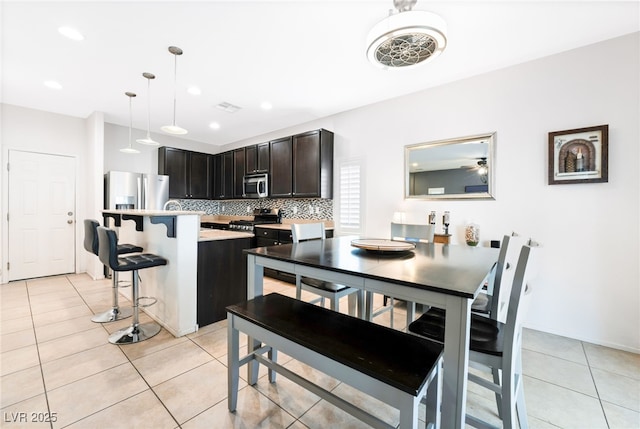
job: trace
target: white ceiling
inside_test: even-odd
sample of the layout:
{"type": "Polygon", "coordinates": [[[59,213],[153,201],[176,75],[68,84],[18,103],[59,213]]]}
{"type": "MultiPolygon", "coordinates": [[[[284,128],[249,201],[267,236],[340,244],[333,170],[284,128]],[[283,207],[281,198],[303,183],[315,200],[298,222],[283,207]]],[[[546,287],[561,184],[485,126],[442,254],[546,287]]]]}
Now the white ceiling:
{"type": "Polygon", "coordinates": [[[364,45],[369,29],[393,8],[393,0],[257,1],[236,0],[180,2],[154,1],[127,2],[123,1],[2,1],[2,102],[84,118],[96,111],[104,112],[106,122],[128,126],[128,99],[123,92],[132,91],[139,95],[133,100],[133,127],[146,131],[147,111],[147,82],[141,74],[150,71],[158,77],[151,83],[151,132],[172,122],[173,73],[174,57],[166,49],[173,44],[185,52],[178,58],[177,124],[190,130],[184,138],[216,145],[223,145],[398,96],[640,30],[639,0],[617,1],[419,1],[413,10],[428,10],[441,16],[448,24],[448,45],[444,53],[433,61],[410,70],[382,70],[367,62],[364,45]],[[80,43],[63,38],[57,30],[61,25],[76,27],[86,38],[80,43]],[[233,115],[213,107],[224,101],[243,107],[233,115]],[[57,80],[64,89],[51,91],[42,84],[47,80],[57,80]],[[198,97],[187,93],[189,85],[196,85],[203,91],[198,97]],[[273,109],[265,112],[259,106],[264,100],[272,103],[273,109]],[[222,128],[214,131],[208,125],[215,120],[222,128]]]}

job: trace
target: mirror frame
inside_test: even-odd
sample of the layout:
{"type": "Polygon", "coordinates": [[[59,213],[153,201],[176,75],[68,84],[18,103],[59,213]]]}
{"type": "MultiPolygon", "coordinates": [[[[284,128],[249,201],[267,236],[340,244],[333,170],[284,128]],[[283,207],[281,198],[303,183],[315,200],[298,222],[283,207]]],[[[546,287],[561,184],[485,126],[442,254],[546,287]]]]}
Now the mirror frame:
{"type": "Polygon", "coordinates": [[[495,200],[495,182],[496,158],[495,154],[496,150],[496,132],[482,134],[443,140],[434,141],[409,145],[405,145],[404,161],[404,195],[405,199],[424,200],[467,200],[471,199],[480,200],[495,200]],[[415,195],[410,195],[410,153],[415,150],[447,145],[461,144],[481,139],[488,140],[487,160],[489,167],[487,178],[488,189],[486,192],[455,194],[415,195]]]}

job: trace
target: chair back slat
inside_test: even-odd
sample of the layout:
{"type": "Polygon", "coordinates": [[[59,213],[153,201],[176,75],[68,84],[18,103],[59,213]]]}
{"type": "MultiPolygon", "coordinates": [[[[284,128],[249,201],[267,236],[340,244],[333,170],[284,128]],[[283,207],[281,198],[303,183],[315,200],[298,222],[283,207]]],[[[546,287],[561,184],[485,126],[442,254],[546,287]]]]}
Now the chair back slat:
{"type": "Polygon", "coordinates": [[[296,243],[303,241],[318,239],[325,240],[325,228],[324,223],[320,222],[316,223],[300,223],[291,225],[292,229],[292,234],[293,242],[296,243]]]}
{"type": "Polygon", "coordinates": [[[533,286],[532,280],[535,276],[535,259],[537,255],[537,246],[533,245],[523,245],[520,252],[513,280],[509,305],[505,324],[504,345],[504,351],[512,351],[515,355],[515,350],[519,350],[521,338],[522,325],[531,301],[533,286]]]}
{"type": "Polygon", "coordinates": [[[417,241],[434,243],[435,225],[402,224],[391,222],[391,240],[417,241]]]}
{"type": "Polygon", "coordinates": [[[495,277],[493,287],[490,313],[490,317],[495,320],[505,323],[507,315],[511,293],[511,289],[521,249],[526,242],[524,238],[520,236],[513,236],[505,235],[502,242],[500,252],[496,266],[495,277]]]}

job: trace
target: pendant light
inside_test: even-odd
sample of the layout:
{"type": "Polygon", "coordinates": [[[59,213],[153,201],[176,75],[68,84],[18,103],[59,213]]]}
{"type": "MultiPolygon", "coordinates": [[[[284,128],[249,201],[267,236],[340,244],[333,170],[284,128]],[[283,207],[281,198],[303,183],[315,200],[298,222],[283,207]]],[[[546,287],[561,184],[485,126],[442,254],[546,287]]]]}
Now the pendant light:
{"type": "Polygon", "coordinates": [[[170,53],[174,55],[174,87],[173,110],[173,121],[172,125],[168,125],[161,127],[161,130],[167,133],[171,134],[180,135],[187,134],[187,130],[176,125],[176,98],[177,76],[177,56],[183,54],[182,49],[171,45],[168,49],[170,53]]]}
{"type": "Polygon", "coordinates": [[[155,79],[155,75],[151,73],[146,72],[142,74],[144,78],[146,78],[148,82],[148,94],[147,98],[148,104],[147,133],[146,138],[137,139],[136,141],[141,144],[153,146],[157,146],[160,144],[153,140],[150,135],[150,111],[151,107],[150,94],[150,80],[155,79]]]}
{"type": "Polygon", "coordinates": [[[129,98],[129,131],[128,146],[119,150],[122,152],[132,154],[140,153],[141,152],[133,148],[132,147],[131,143],[132,127],[132,98],[137,96],[136,94],[131,92],[124,92],[129,98]]]}

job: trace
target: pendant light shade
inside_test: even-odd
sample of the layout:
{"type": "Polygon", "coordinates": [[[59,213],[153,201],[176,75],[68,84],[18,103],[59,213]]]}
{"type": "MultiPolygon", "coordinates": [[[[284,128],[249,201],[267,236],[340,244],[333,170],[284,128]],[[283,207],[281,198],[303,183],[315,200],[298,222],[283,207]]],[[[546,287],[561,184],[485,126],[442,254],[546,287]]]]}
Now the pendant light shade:
{"type": "Polygon", "coordinates": [[[146,77],[148,84],[148,92],[147,99],[148,103],[147,128],[147,133],[146,138],[138,139],[136,141],[141,144],[153,146],[157,146],[160,144],[153,140],[150,135],[150,111],[151,107],[150,94],[150,83],[152,79],[156,79],[154,74],[146,72],[142,74],[145,79],[146,77]]]}
{"type": "Polygon", "coordinates": [[[438,56],[446,48],[446,23],[440,16],[426,11],[411,11],[417,0],[393,0],[397,11],[381,21],[372,28],[367,38],[367,56],[373,64],[386,69],[411,67],[432,59],[438,56]]]}
{"type": "Polygon", "coordinates": [[[140,152],[132,147],[131,137],[132,133],[132,98],[137,96],[136,94],[131,92],[124,92],[129,98],[129,131],[128,146],[119,150],[124,153],[135,154],[140,152]]]}
{"type": "Polygon", "coordinates": [[[182,49],[171,45],[168,49],[170,53],[174,55],[174,86],[173,109],[173,120],[172,124],[161,127],[161,130],[167,133],[171,134],[180,135],[187,134],[187,130],[176,125],[176,99],[177,77],[177,56],[183,54],[182,49]]]}

